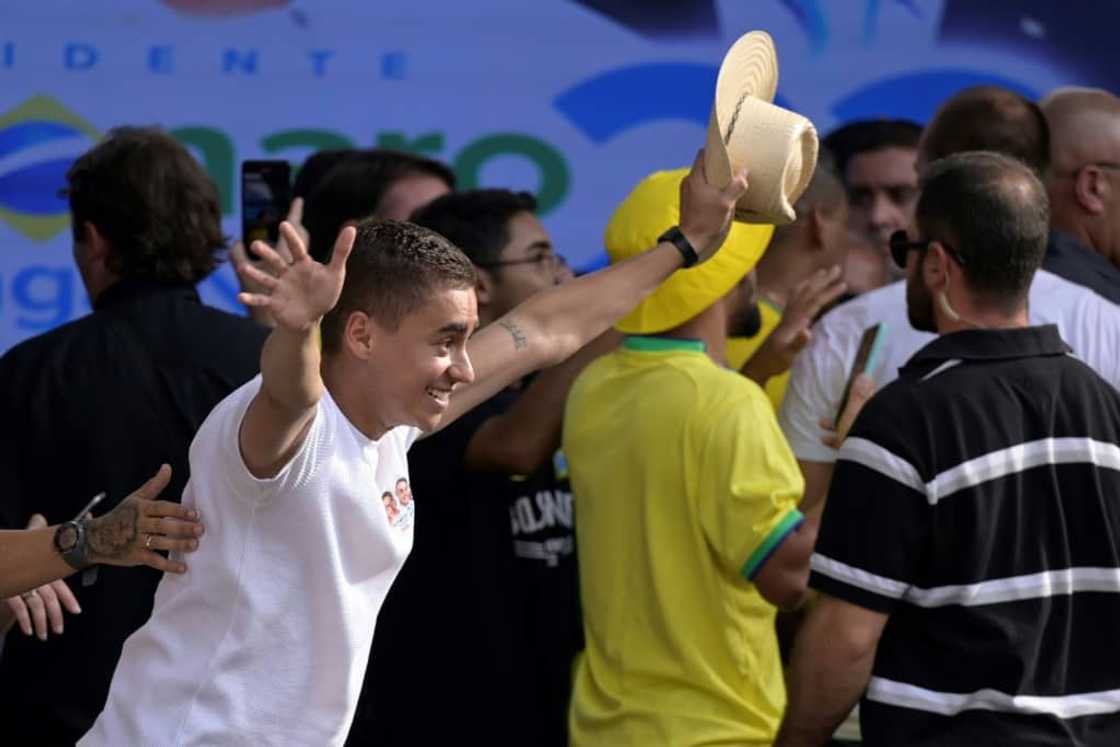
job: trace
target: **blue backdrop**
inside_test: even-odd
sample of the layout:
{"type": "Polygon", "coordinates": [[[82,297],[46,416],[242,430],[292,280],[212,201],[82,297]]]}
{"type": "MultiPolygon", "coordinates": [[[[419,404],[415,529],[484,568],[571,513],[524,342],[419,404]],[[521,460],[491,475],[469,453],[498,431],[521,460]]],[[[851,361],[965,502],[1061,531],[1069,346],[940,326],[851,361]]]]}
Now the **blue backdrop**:
{"type": "MultiPolygon", "coordinates": [[[[1058,85],[1079,84],[1118,89],[1107,36],[1120,18],[1115,3],[1058,3],[1047,0],[983,3],[966,0],[571,0],[497,1],[414,0],[407,4],[333,0],[120,0],[98,3],[39,0],[5,5],[0,26],[0,349],[89,311],[88,301],[72,263],[65,203],[56,196],[68,163],[114,125],[159,123],[191,147],[221,189],[227,234],[238,232],[236,177],[240,160],[273,157],[300,161],[312,148],[345,145],[387,145],[433,155],[452,164],[464,185],[507,186],[535,191],[558,247],[579,267],[601,261],[601,231],[613,205],[648,171],[690,163],[703,138],[718,62],[727,46],[745,30],[764,28],[776,38],[781,65],[780,102],[808,115],[822,132],[853,118],[899,115],[925,121],[944,97],[965,85],[994,81],[1035,97],[1058,85]]],[[[208,303],[235,309],[233,273],[225,266],[200,288],[208,303]]]]}

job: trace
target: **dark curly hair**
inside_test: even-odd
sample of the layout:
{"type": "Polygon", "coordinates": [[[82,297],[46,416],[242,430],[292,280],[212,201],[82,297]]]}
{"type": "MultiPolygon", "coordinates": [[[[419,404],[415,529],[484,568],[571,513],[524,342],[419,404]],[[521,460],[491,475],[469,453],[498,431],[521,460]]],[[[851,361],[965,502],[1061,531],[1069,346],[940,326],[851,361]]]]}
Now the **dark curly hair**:
{"type": "Polygon", "coordinates": [[[473,288],[477,280],[476,271],[467,256],[449,241],[435,232],[407,222],[389,220],[367,219],[358,225],[355,243],[346,264],[346,277],[340,297],[334,308],[324,317],[321,327],[323,350],[328,353],[338,352],[347,320],[354,311],[366,312],[385,329],[396,330],[403,318],[423,305],[436,290],[473,288]]]}
{"type": "Polygon", "coordinates": [[[75,241],[82,240],[86,222],[92,223],[111,245],[109,268],[122,277],[144,278],[171,283],[196,283],[213,272],[227,243],[221,229],[221,216],[217,191],[200,164],[173,137],[156,128],[121,127],[111,130],[104,140],[77,159],[66,174],[72,229],[75,241]]]}

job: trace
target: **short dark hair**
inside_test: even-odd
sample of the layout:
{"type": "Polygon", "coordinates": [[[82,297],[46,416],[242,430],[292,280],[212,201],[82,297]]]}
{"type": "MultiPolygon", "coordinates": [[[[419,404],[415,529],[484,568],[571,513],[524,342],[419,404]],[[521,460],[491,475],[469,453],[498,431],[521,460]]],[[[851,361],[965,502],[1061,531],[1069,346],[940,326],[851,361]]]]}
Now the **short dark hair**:
{"type": "Polygon", "coordinates": [[[846,170],[851,158],[866,152],[871,152],[893,147],[911,149],[917,149],[922,132],[922,126],[914,121],[899,119],[877,119],[851,122],[832,131],[825,137],[823,144],[835,160],[837,170],[842,180],[846,180],[846,170]]]}
{"type": "Polygon", "coordinates": [[[332,168],[307,198],[303,222],[310,235],[310,255],[321,262],[327,262],[337,236],[347,221],[355,221],[376,215],[386,193],[398,181],[408,176],[421,175],[431,176],[445,182],[451,190],[455,187],[455,176],[447,166],[437,161],[408,153],[382,149],[372,149],[358,153],[342,160],[332,168]]]}
{"type": "Polygon", "coordinates": [[[502,249],[510,242],[509,220],[519,213],[536,211],[537,203],[532,194],[501,189],[480,189],[447,194],[418,209],[411,218],[412,222],[437,232],[457,246],[477,265],[485,265],[499,260],[502,249]]]}
{"type": "Polygon", "coordinates": [[[292,188],[292,196],[306,199],[323,180],[334,167],[345,160],[361,153],[361,150],[353,148],[324,149],[313,153],[302,164],[294,180],[292,188]]]}
{"type": "Polygon", "coordinates": [[[964,258],[963,272],[971,291],[994,305],[1009,309],[1024,299],[1045,252],[1049,231],[1049,210],[1046,190],[1034,172],[1019,160],[996,152],[974,151],[951,155],[929,164],[921,179],[922,191],[916,209],[916,221],[925,238],[939,239],[951,244],[964,258]]]}
{"type": "Polygon", "coordinates": [[[928,127],[922,145],[922,154],[928,163],[956,153],[971,151],[987,151],[999,153],[1018,159],[1031,168],[1040,179],[1044,179],[1049,166],[1050,148],[1049,127],[1041,109],[1033,102],[1010,90],[995,86],[976,86],[961,91],[943,104],[928,127]]]}
{"type": "Polygon", "coordinates": [[[346,278],[337,304],[324,318],[322,324],[322,341],[324,352],[337,352],[340,348],[346,322],[352,312],[364,311],[385,329],[396,330],[403,318],[423,305],[433,291],[444,289],[473,288],[477,280],[474,267],[468,258],[449,241],[435,232],[407,222],[388,220],[367,219],[358,224],[356,240],[346,265],[346,278]]]}
{"type": "Polygon", "coordinates": [[[122,127],[111,130],[105,139],[77,159],[66,174],[68,196],[74,240],[82,241],[85,222],[92,223],[111,245],[108,261],[111,270],[122,277],[145,278],[168,283],[198,283],[216,269],[226,244],[221,225],[221,215],[217,190],[202,167],[177,140],[155,127],[122,127]]]}

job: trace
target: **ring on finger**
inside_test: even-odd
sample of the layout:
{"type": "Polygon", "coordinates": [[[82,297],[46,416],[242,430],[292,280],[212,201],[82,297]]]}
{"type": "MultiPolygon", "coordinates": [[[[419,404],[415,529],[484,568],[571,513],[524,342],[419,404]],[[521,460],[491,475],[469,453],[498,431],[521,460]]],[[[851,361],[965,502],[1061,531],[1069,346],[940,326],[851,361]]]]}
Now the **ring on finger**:
{"type": "Polygon", "coordinates": [[[39,595],[36,590],[32,590],[27,592],[20,594],[20,598],[26,602],[39,595]]]}
{"type": "Polygon", "coordinates": [[[151,534],[148,534],[145,543],[145,549],[151,549],[152,541],[155,535],[151,534]]]}

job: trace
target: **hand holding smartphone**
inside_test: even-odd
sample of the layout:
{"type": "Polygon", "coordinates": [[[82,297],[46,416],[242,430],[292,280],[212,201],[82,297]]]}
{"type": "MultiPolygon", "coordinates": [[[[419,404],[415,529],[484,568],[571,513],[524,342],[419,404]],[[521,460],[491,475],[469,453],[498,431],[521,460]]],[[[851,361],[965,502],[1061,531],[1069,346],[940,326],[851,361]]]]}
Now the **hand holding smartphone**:
{"type": "Polygon", "coordinates": [[[250,160],[241,163],[241,198],[242,236],[244,244],[251,254],[252,243],[259,240],[275,247],[279,239],[279,225],[288,212],[292,197],[290,165],[286,160],[250,160]]]}
{"type": "Polygon", "coordinates": [[[864,332],[838,408],[832,423],[839,424],[849,401],[854,380],[861,374],[872,375],[879,364],[887,332],[887,325],[883,323],[877,323],[864,332]]]}

